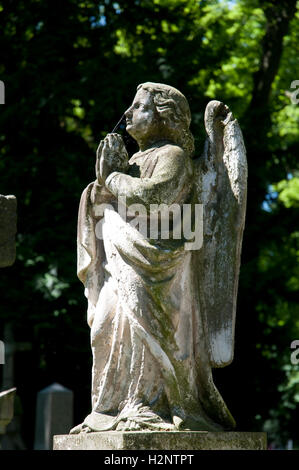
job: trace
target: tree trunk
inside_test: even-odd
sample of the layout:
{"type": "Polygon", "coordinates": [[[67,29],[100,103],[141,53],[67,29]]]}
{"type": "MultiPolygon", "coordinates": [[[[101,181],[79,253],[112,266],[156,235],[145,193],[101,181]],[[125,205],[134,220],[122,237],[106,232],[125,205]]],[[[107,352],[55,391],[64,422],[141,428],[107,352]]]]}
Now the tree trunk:
{"type": "Polygon", "coordinates": [[[259,68],[254,75],[254,84],[251,102],[248,110],[250,114],[262,113],[269,116],[269,109],[268,105],[272,84],[278,71],[281,57],[283,50],[283,40],[288,31],[289,25],[295,14],[297,0],[284,0],[277,2],[272,2],[260,0],[260,5],[264,12],[267,19],[266,31],[262,43],[262,54],[259,68]]]}
{"type": "Polygon", "coordinates": [[[278,2],[264,0],[260,0],[260,6],[264,11],[267,21],[265,32],[261,47],[262,51],[259,68],[253,77],[254,81],[252,96],[245,118],[246,122],[244,135],[248,158],[248,187],[247,224],[248,229],[244,234],[244,262],[252,260],[258,256],[260,233],[264,230],[265,218],[261,210],[261,205],[265,197],[267,180],[265,176],[265,162],[272,159],[269,147],[267,135],[271,125],[269,101],[273,82],[278,71],[283,50],[283,40],[288,31],[289,25],[295,14],[297,0],[282,0],[278,2]],[[251,243],[252,237],[256,240],[255,244],[251,243]],[[245,242],[248,236],[248,244],[245,242]]]}

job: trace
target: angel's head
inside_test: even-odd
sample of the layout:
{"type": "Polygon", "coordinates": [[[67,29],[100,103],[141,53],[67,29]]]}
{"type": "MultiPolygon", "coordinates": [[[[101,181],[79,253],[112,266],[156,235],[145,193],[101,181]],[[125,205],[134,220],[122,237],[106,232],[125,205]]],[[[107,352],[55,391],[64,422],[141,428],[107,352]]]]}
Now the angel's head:
{"type": "Polygon", "coordinates": [[[137,92],[132,105],[126,112],[127,127],[127,131],[138,141],[145,139],[150,136],[156,139],[168,139],[181,147],[191,156],[194,151],[194,140],[189,128],[191,120],[191,115],[189,106],[187,101],[183,94],[173,87],[163,84],[147,82],[137,86],[137,92]]]}

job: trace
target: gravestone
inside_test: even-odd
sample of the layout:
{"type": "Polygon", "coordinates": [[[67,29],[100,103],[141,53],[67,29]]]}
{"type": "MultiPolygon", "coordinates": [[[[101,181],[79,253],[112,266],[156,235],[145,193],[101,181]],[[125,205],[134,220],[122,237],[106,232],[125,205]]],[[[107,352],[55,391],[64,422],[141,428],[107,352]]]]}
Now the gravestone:
{"type": "Polygon", "coordinates": [[[13,418],[14,410],[14,400],[15,396],[16,388],[11,389],[0,392],[0,450],[2,447],[2,437],[6,432],[6,428],[13,418]]]}
{"type": "MultiPolygon", "coordinates": [[[[28,342],[23,342],[15,341],[13,325],[12,323],[6,323],[4,327],[4,336],[3,336],[5,348],[5,359],[2,374],[2,389],[4,390],[11,389],[14,385],[15,381],[14,377],[15,373],[16,353],[20,352],[26,352],[32,350],[32,344],[28,342]]],[[[5,435],[2,440],[2,450],[22,450],[26,448],[22,438],[21,431],[22,407],[20,397],[16,394],[15,401],[15,412],[12,420],[7,427],[5,435]]]]}
{"type": "Polygon", "coordinates": [[[5,347],[4,342],[0,340],[0,365],[4,365],[5,363],[5,347]]]}
{"type": "Polygon", "coordinates": [[[5,104],[5,87],[4,82],[0,80],[0,104],[5,104]]]}
{"type": "Polygon", "coordinates": [[[73,424],[73,393],[72,391],[57,383],[53,383],[53,384],[45,388],[38,393],[37,401],[36,416],[35,438],[34,449],[37,450],[48,450],[52,449],[52,442],[54,434],[64,434],[70,431],[73,424]]]}
{"type": "Polygon", "coordinates": [[[17,388],[14,388],[0,392],[0,434],[4,434],[6,430],[6,426],[9,424],[13,417],[14,405],[14,400],[16,389],[17,388]]]}
{"type": "Polygon", "coordinates": [[[29,352],[32,348],[32,344],[29,342],[20,341],[15,341],[13,327],[13,323],[6,323],[4,327],[4,333],[5,357],[5,367],[3,367],[2,378],[2,389],[8,389],[14,386],[14,378],[15,366],[16,358],[15,360],[16,353],[21,352],[29,352]]]}
{"type": "Polygon", "coordinates": [[[17,214],[17,201],[15,196],[11,195],[4,196],[0,194],[0,267],[6,267],[10,266],[14,263],[16,254],[15,241],[16,228],[17,214]]]}
{"type": "MultiPolygon", "coordinates": [[[[15,239],[17,218],[17,201],[15,196],[11,195],[4,196],[0,194],[0,268],[11,266],[14,263],[16,255],[15,239]]],[[[0,434],[6,434],[6,428],[13,418],[14,406],[14,401],[16,388],[13,388],[13,378],[11,377],[7,384],[4,377],[8,369],[5,359],[5,354],[7,354],[6,344],[2,340],[0,346],[1,352],[0,363],[3,364],[3,380],[2,387],[7,389],[0,393],[0,434]]],[[[0,86],[4,83],[0,81],[0,86]]],[[[3,86],[3,93],[4,91],[4,85],[3,86]]]]}

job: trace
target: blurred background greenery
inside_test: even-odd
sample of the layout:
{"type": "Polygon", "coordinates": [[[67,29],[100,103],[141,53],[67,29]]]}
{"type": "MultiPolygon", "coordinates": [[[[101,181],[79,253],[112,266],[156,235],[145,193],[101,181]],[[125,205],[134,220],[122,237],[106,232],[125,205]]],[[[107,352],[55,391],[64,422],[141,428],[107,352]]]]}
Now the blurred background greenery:
{"type": "Polygon", "coordinates": [[[290,438],[298,448],[299,366],[291,363],[291,342],[299,337],[299,172],[297,159],[299,147],[299,95],[290,85],[299,78],[299,4],[294,0],[271,1],[263,0],[122,0],[116,1],[44,0],[0,0],[0,79],[5,83],[6,103],[0,107],[0,189],[2,194],[16,194],[18,201],[17,259],[14,266],[1,270],[0,283],[1,300],[0,335],[3,340],[4,325],[10,324],[16,342],[28,342],[31,347],[15,354],[14,384],[17,388],[22,410],[22,432],[26,447],[33,448],[36,392],[54,381],[75,390],[75,424],[81,422],[90,409],[91,356],[83,287],[76,277],[76,220],[81,191],[94,179],[95,153],[99,140],[112,129],[131,102],[138,84],[147,81],[167,83],[180,89],[189,101],[193,117],[192,131],[196,139],[197,155],[201,154],[205,137],[203,117],[206,104],[212,99],[224,100],[241,124],[247,149],[249,170],[247,219],[244,237],[237,314],[235,360],[228,368],[214,371],[215,381],[237,422],[239,430],[256,431],[267,430],[270,442],[282,447],[290,438]]]}

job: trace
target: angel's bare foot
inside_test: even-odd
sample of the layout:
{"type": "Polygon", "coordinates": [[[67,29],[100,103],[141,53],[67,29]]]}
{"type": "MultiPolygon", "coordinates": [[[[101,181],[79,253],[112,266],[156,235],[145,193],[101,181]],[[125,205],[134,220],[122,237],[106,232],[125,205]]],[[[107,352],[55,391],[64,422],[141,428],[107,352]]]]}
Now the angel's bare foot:
{"type": "Polygon", "coordinates": [[[92,431],[90,429],[84,422],[76,426],[70,430],[69,434],[72,434],[87,433],[92,431]]]}

